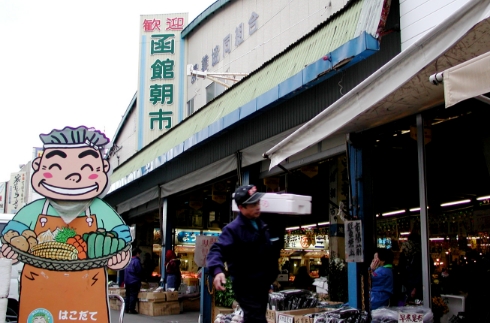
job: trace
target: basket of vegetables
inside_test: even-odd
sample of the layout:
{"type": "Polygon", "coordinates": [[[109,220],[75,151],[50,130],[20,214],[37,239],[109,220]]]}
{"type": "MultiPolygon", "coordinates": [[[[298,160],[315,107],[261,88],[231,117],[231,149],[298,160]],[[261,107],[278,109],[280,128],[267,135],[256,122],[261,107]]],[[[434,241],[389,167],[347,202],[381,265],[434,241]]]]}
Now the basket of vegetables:
{"type": "Polygon", "coordinates": [[[24,263],[39,268],[60,271],[78,271],[96,268],[105,267],[109,259],[120,252],[129,250],[130,246],[125,240],[118,237],[116,232],[99,229],[96,231],[79,235],[72,228],[66,227],[38,236],[31,230],[26,230],[20,233],[11,229],[3,235],[1,239],[3,244],[8,244],[18,255],[18,260],[24,263]]]}

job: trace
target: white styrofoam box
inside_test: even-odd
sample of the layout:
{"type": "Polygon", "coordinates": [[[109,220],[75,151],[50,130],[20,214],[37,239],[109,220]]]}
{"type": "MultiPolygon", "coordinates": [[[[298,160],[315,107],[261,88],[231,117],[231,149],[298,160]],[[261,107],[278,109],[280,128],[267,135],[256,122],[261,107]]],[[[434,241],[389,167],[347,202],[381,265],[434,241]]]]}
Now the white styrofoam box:
{"type": "Polygon", "coordinates": [[[444,323],[448,322],[451,317],[458,314],[458,312],[465,312],[465,302],[466,296],[458,295],[441,294],[441,297],[445,300],[447,300],[447,304],[449,309],[449,312],[445,314],[441,317],[441,323],[444,323]]]}
{"type": "MultiPolygon", "coordinates": [[[[311,196],[297,195],[293,194],[265,193],[260,201],[261,211],[263,213],[295,214],[296,215],[307,214],[311,214],[311,196]]],[[[232,210],[239,213],[239,210],[234,200],[232,200],[232,210]]]]}
{"type": "Polygon", "coordinates": [[[285,282],[289,281],[289,275],[287,274],[279,274],[276,280],[279,282],[285,282]]]}

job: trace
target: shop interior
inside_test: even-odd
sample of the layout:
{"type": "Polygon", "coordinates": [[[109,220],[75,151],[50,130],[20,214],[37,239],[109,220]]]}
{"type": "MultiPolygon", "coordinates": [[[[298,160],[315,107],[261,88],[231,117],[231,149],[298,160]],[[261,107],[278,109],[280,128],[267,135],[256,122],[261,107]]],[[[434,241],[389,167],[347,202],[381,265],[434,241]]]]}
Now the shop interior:
{"type": "MultiPolygon", "coordinates": [[[[312,278],[322,276],[322,269],[328,262],[329,254],[330,214],[333,221],[337,221],[336,214],[339,201],[346,199],[348,187],[346,180],[346,155],[340,155],[313,163],[277,176],[258,178],[249,180],[257,186],[259,191],[266,192],[286,193],[312,196],[312,213],[308,215],[291,215],[262,213],[261,217],[269,226],[272,233],[283,239],[284,245],[278,265],[282,273],[280,277],[282,288],[294,288],[293,282],[299,268],[304,265],[312,278]],[[331,203],[314,203],[323,200],[331,203]]],[[[237,181],[236,175],[221,178],[213,183],[170,197],[168,203],[169,224],[172,228],[172,239],[173,249],[181,260],[181,270],[184,283],[190,286],[197,285],[198,272],[200,268],[194,261],[196,235],[218,236],[222,228],[235,217],[231,209],[231,196],[237,181]]],[[[149,254],[153,269],[147,279],[150,283],[160,281],[161,245],[161,236],[158,211],[137,218],[135,222],[127,221],[135,228],[136,243],[143,251],[143,255],[149,254]]],[[[250,174],[259,174],[258,166],[251,166],[250,174]]]]}
{"type": "MultiPolygon", "coordinates": [[[[490,114],[489,106],[477,100],[470,100],[449,109],[440,108],[423,115],[425,131],[426,177],[428,217],[429,251],[432,261],[429,265],[432,281],[432,294],[452,294],[473,296],[474,301],[479,292],[475,288],[482,288],[482,284],[489,287],[488,269],[490,218],[490,129],[487,124],[490,114]]],[[[393,249],[395,257],[395,266],[406,255],[408,240],[420,243],[420,216],[418,170],[415,118],[410,117],[372,131],[365,145],[370,148],[368,166],[372,171],[372,208],[376,218],[375,232],[377,247],[393,249]]]]}

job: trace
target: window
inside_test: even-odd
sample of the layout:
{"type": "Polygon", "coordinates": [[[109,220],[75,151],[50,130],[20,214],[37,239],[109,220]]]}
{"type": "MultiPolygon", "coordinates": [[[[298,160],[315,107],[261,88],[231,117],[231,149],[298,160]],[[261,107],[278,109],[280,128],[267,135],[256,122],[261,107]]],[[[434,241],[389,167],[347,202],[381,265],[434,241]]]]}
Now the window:
{"type": "Polygon", "coordinates": [[[216,97],[218,96],[226,90],[226,88],[220,84],[214,82],[212,83],[206,87],[206,103],[210,102],[212,100],[216,97]]]}
{"type": "Polygon", "coordinates": [[[193,98],[187,102],[187,116],[189,116],[193,114],[194,112],[194,98],[193,98]]]}

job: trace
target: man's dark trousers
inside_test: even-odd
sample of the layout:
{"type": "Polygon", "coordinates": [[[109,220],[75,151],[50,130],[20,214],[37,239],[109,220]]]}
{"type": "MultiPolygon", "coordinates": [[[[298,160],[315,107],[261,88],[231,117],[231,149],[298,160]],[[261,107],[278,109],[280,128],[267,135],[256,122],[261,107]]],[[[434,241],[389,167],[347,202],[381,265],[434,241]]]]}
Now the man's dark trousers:
{"type": "Polygon", "coordinates": [[[125,308],[126,312],[130,312],[132,311],[134,312],[136,308],[136,304],[138,300],[138,294],[141,288],[141,282],[137,282],[132,284],[126,284],[125,286],[126,292],[125,303],[126,301],[125,308]]]}
{"type": "Polygon", "coordinates": [[[249,282],[248,284],[233,284],[233,288],[236,300],[243,311],[244,315],[244,319],[243,323],[267,323],[266,316],[267,305],[269,296],[270,285],[266,284],[255,285],[255,284],[249,282]]]}

